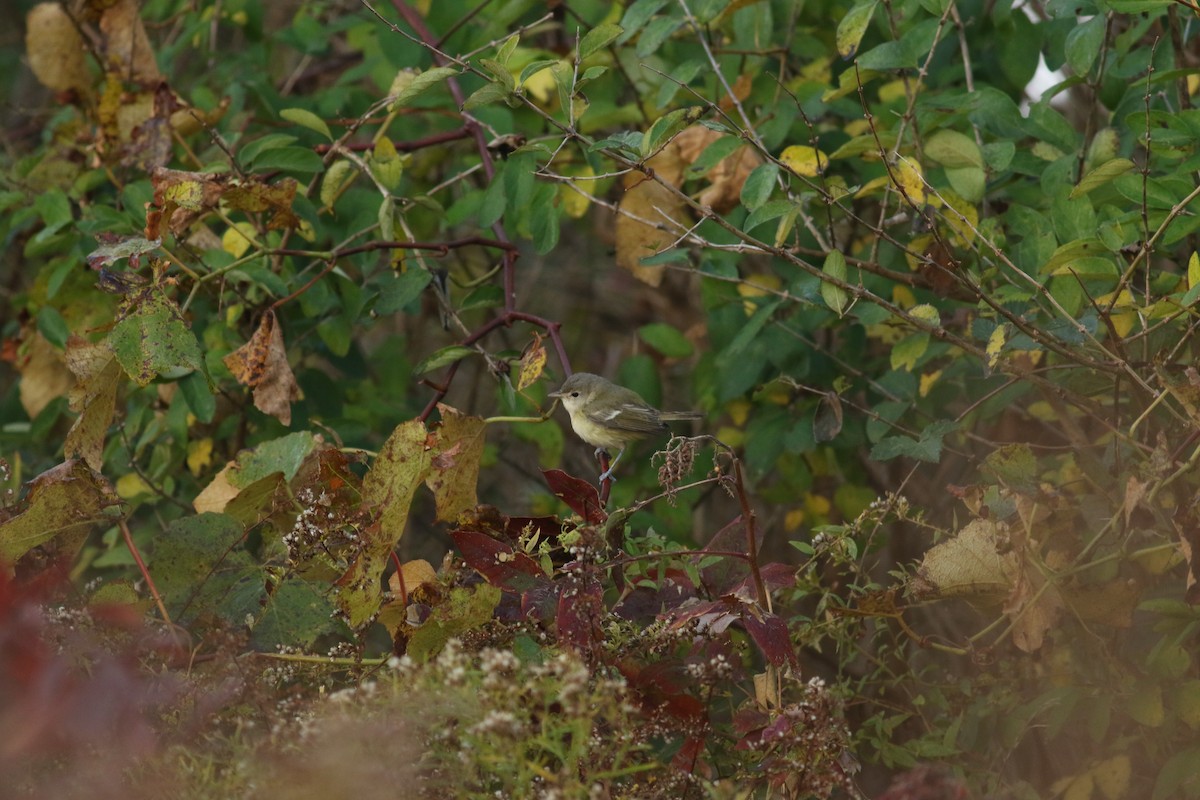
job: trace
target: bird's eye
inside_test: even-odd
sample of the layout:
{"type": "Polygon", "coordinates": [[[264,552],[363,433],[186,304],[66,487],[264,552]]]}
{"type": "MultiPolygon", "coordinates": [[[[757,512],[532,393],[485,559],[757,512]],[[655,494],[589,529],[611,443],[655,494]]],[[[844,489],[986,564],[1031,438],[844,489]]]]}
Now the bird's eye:
{"type": "Polygon", "coordinates": [[[569,395],[573,398],[577,398],[580,396],[580,392],[576,391],[574,391],[569,395]]]}

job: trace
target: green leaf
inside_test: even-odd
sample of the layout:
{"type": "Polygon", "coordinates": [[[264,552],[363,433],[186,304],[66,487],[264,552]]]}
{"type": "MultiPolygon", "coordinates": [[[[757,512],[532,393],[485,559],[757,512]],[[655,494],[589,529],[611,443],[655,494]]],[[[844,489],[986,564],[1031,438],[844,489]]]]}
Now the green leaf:
{"type": "Polygon", "coordinates": [[[953,130],[944,129],[936,132],[926,142],[924,152],[926,156],[949,168],[973,167],[982,168],[985,164],[981,149],[973,138],[953,130]]]}
{"type": "Polygon", "coordinates": [[[245,536],[245,529],[229,516],[214,512],[174,520],[158,539],[148,565],[150,574],[168,607],[176,618],[191,619],[203,615],[215,615],[239,626],[245,625],[247,615],[257,615],[264,596],[264,576],[262,570],[240,545],[245,536]]]}
{"type": "Polygon", "coordinates": [[[686,358],[692,355],[694,349],[692,343],[675,327],[666,323],[651,323],[638,328],[638,335],[644,342],[667,358],[686,358]]]}
{"type": "Polygon", "coordinates": [[[655,19],[646,26],[638,40],[635,51],[639,57],[646,58],[656,53],[659,49],[684,23],[683,18],[672,16],[663,16],[655,19]]]}
{"type": "Polygon", "coordinates": [[[578,56],[581,61],[598,51],[602,49],[622,35],[624,31],[621,26],[613,23],[604,23],[589,31],[580,41],[578,49],[578,56]]]}
{"type": "Polygon", "coordinates": [[[721,161],[738,150],[746,144],[739,137],[729,136],[723,136],[710,143],[694,161],[688,167],[689,176],[700,176],[705,174],[721,161]]]}
{"type": "Polygon", "coordinates": [[[321,157],[308,148],[287,146],[268,150],[263,152],[254,159],[252,166],[257,171],[265,171],[278,170],[310,174],[318,173],[324,169],[324,163],[321,157]]]}
{"type": "Polygon", "coordinates": [[[507,93],[512,92],[515,88],[515,81],[510,71],[503,65],[491,59],[481,58],[479,64],[503,86],[507,93]]]}
{"type": "Polygon", "coordinates": [[[521,72],[517,84],[522,85],[532,76],[559,63],[558,59],[544,59],[533,61],[524,67],[521,72]]]}
{"type": "Polygon", "coordinates": [[[770,319],[775,310],[782,304],[783,299],[776,299],[758,308],[725,349],[721,352],[721,358],[727,360],[739,356],[758,335],[770,319]]]}
{"type": "Polygon", "coordinates": [[[70,330],[64,318],[58,310],[50,306],[45,306],[38,310],[37,319],[37,326],[39,331],[51,344],[60,349],[65,349],[70,330]]]}
{"type": "Polygon", "coordinates": [[[969,166],[958,168],[946,167],[946,173],[947,179],[954,190],[965,200],[971,203],[977,203],[982,199],[986,188],[986,175],[982,167],[969,166]]]}
{"type": "Polygon", "coordinates": [[[1174,754],[1164,762],[1157,774],[1151,800],[1169,800],[1180,797],[1196,797],[1200,790],[1200,777],[1195,766],[1200,757],[1200,747],[1190,747],[1174,754]],[[1181,789],[1185,790],[1186,794],[1180,794],[1181,789]]]}
{"type": "Polygon", "coordinates": [[[43,239],[48,238],[73,221],[71,204],[65,193],[59,189],[55,188],[40,193],[34,200],[34,207],[46,227],[38,235],[43,239]]]}
{"type": "Polygon", "coordinates": [[[331,141],[333,137],[327,123],[314,113],[306,109],[300,108],[288,108],[280,111],[280,116],[284,119],[321,134],[331,141]]]}
{"type": "Polygon", "coordinates": [[[202,357],[198,342],[174,302],[167,298],[160,288],[154,286],[137,299],[136,306],[125,314],[115,325],[109,335],[109,342],[119,362],[131,379],[141,386],[146,386],[158,376],[177,378],[201,367],[202,357]]]}
{"type": "Polygon", "coordinates": [[[390,273],[379,281],[380,298],[374,310],[379,314],[394,314],[406,308],[419,297],[432,280],[432,274],[424,268],[411,267],[400,275],[390,273]]]}
{"type": "Polygon", "coordinates": [[[377,220],[380,231],[380,239],[383,241],[395,241],[395,203],[393,197],[389,196],[383,198],[377,212],[377,220]]]}
{"type": "Polygon", "coordinates": [[[931,463],[939,463],[944,436],[956,429],[957,423],[946,420],[933,422],[921,432],[919,440],[903,436],[887,437],[874,446],[870,458],[881,461],[885,461],[896,457],[903,456],[931,463]]]}
{"type": "Polygon", "coordinates": [[[310,648],[320,636],[340,632],[350,633],[334,616],[335,609],[326,597],[320,584],[296,578],[289,578],[278,585],[270,595],[264,607],[253,624],[251,641],[259,651],[272,651],[283,645],[310,648]]]}
{"type": "Polygon", "coordinates": [[[434,86],[457,74],[457,70],[446,67],[436,67],[425,71],[418,75],[404,88],[397,94],[396,98],[389,106],[389,111],[405,107],[422,94],[434,86]]]}
{"type": "Polygon", "coordinates": [[[644,136],[641,151],[642,157],[647,157],[655,153],[681,131],[690,124],[695,115],[695,109],[690,107],[673,110],[654,122],[644,136]]]}
{"type": "MultiPolygon", "coordinates": [[[[848,295],[843,288],[828,281],[822,280],[820,287],[820,291],[822,298],[828,307],[840,316],[844,313],[849,301],[848,295]]],[[[839,250],[833,250],[827,256],[822,269],[824,274],[840,281],[845,282],[847,278],[847,267],[844,255],[839,250]]]]}
{"type": "Polygon", "coordinates": [[[626,10],[620,22],[623,32],[619,37],[621,44],[629,40],[641,30],[665,4],[668,0],[636,0],[626,10]]]}
{"type": "Polygon", "coordinates": [[[505,39],[505,40],[498,49],[496,59],[497,62],[507,67],[512,55],[519,44],[520,40],[520,36],[517,32],[505,39]]]}
{"type": "Polygon", "coordinates": [[[763,205],[777,186],[778,167],[772,163],[766,163],[755,168],[747,178],[742,187],[740,196],[742,204],[749,210],[753,211],[763,205]]]}
{"type": "Polygon", "coordinates": [[[488,83],[471,94],[463,103],[462,110],[471,110],[475,108],[504,101],[508,98],[509,92],[505,87],[497,83],[488,83]]]}
{"type": "Polygon", "coordinates": [[[1098,55],[1103,43],[1107,22],[1105,15],[1095,15],[1088,21],[1075,26],[1067,36],[1065,44],[1066,61],[1075,75],[1086,76],[1098,55]]]}
{"type": "Polygon", "coordinates": [[[1069,198],[1073,199],[1085,195],[1095,189],[1113,180],[1134,168],[1135,164],[1131,160],[1123,158],[1115,158],[1103,163],[1086,174],[1072,190],[1069,194],[1069,198]]]}
{"type": "Polygon", "coordinates": [[[414,374],[419,375],[433,371],[475,354],[475,349],[459,345],[451,345],[438,350],[419,363],[414,370],[414,374]]]}
{"type": "Polygon", "coordinates": [[[530,222],[530,232],[537,253],[542,256],[553,250],[558,244],[560,231],[561,215],[553,200],[556,193],[555,187],[548,185],[542,185],[537,193],[532,212],[532,218],[530,222]]]}
{"type": "Polygon", "coordinates": [[[240,147],[237,154],[239,162],[245,165],[251,165],[264,152],[288,146],[297,141],[297,137],[285,134],[269,134],[240,147]]]}
{"type": "Polygon", "coordinates": [[[847,13],[838,24],[836,32],[836,45],[838,53],[845,59],[853,58],[856,54],[860,43],[878,4],[878,0],[860,0],[847,13]]]}
{"type": "Polygon", "coordinates": [[[208,423],[213,420],[216,409],[216,399],[210,387],[209,381],[202,371],[197,370],[182,378],[179,382],[180,391],[193,415],[202,423],[208,423]]]}

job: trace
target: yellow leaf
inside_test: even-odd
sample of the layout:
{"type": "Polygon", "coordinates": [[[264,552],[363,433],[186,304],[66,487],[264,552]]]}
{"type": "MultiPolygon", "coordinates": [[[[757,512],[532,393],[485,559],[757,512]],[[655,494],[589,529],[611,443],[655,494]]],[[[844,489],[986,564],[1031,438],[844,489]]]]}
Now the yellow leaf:
{"type": "Polygon", "coordinates": [[[900,157],[892,170],[895,182],[909,201],[916,205],[923,205],[926,201],[926,196],[923,172],[920,164],[910,158],[900,157]]]}
{"type": "Polygon", "coordinates": [[[239,258],[245,254],[250,247],[255,233],[255,229],[252,223],[245,221],[236,223],[225,231],[222,237],[222,249],[235,258],[239,258]]]}
{"type": "Polygon", "coordinates": [[[1126,709],[1130,717],[1136,722],[1143,726],[1153,728],[1161,726],[1165,721],[1166,717],[1162,692],[1159,686],[1148,683],[1142,683],[1127,700],[1126,709]]]}
{"type": "Polygon", "coordinates": [[[906,97],[906,88],[907,82],[903,80],[896,80],[881,85],[878,89],[878,97],[881,102],[886,103],[906,97]]]}
{"type": "Polygon", "coordinates": [[[734,425],[740,427],[746,424],[751,406],[748,400],[735,400],[730,402],[726,406],[726,411],[734,425]]]}
{"type": "Polygon", "coordinates": [[[902,309],[910,309],[916,305],[916,300],[915,295],[910,288],[902,284],[894,284],[892,294],[894,303],[902,309]]]}
{"type": "Polygon", "coordinates": [[[1091,773],[1096,787],[1106,800],[1119,800],[1127,794],[1129,788],[1131,773],[1131,767],[1130,758],[1126,755],[1119,755],[1102,762],[1092,769],[1091,773]]]}
{"type": "Polygon", "coordinates": [[[828,497],[811,493],[805,493],[803,497],[805,509],[809,513],[815,516],[827,516],[833,507],[828,497]]]}
{"type": "Polygon", "coordinates": [[[204,469],[211,465],[212,461],[213,441],[210,436],[197,441],[189,441],[188,446],[187,465],[190,472],[195,476],[199,476],[204,469]]]}
{"type": "Polygon", "coordinates": [[[1105,308],[1111,303],[1114,311],[1109,315],[1113,328],[1118,336],[1122,338],[1126,337],[1133,328],[1137,321],[1137,313],[1134,309],[1134,299],[1129,289],[1123,289],[1114,297],[1114,293],[1109,293],[1098,298],[1097,305],[1101,308],[1105,308]],[[1119,313],[1116,309],[1128,309],[1119,313]]]}
{"type": "MultiPolygon", "coordinates": [[[[586,213],[591,203],[587,187],[580,187],[582,191],[576,190],[574,180],[559,185],[558,190],[558,198],[562,208],[568,216],[574,219],[582,218],[586,213]]],[[[566,173],[569,178],[576,178],[589,179],[594,177],[594,171],[590,165],[586,165],[581,168],[576,169],[566,173]]]]}
{"type": "Polygon", "coordinates": [[[919,394],[923,399],[940,378],[943,372],[941,369],[936,371],[922,374],[919,379],[919,394]]]}
{"type": "Polygon", "coordinates": [[[745,435],[742,430],[731,426],[723,426],[718,429],[717,436],[721,441],[733,447],[741,446],[745,441],[745,435]]]}
{"type": "Polygon", "coordinates": [[[1006,331],[1004,325],[998,325],[993,331],[989,338],[986,348],[986,353],[988,357],[988,364],[989,368],[994,369],[998,361],[1004,345],[1006,342],[1006,331]]]}
{"type": "Polygon", "coordinates": [[[1063,796],[1063,800],[1091,800],[1093,793],[1094,783],[1091,775],[1087,773],[1073,777],[1063,796]]]}
{"type": "Polygon", "coordinates": [[[939,324],[941,319],[940,314],[936,308],[929,304],[921,304],[912,308],[909,312],[911,316],[920,321],[933,325],[939,324]]]}
{"type": "Polygon", "coordinates": [[[853,196],[857,199],[872,194],[891,184],[890,178],[885,175],[874,179],[863,185],[853,196]]]}
{"type": "Polygon", "coordinates": [[[748,317],[753,315],[758,309],[758,305],[749,298],[771,295],[771,290],[779,290],[782,285],[782,281],[777,275],[766,273],[747,276],[745,281],[738,283],[737,290],[740,296],[747,299],[744,303],[744,311],[748,317]]]}
{"type": "Polygon", "coordinates": [[[789,169],[798,175],[805,177],[814,177],[823,171],[828,164],[828,155],[810,146],[804,145],[793,145],[786,148],[780,156],[780,161],[789,169]]]}
{"type": "Polygon", "coordinates": [[[1190,289],[1196,286],[1200,281],[1200,254],[1193,252],[1189,260],[1187,273],[1188,287],[1190,289]]]}
{"type": "Polygon", "coordinates": [[[125,500],[130,500],[144,494],[152,494],[152,490],[148,483],[139,475],[131,472],[123,475],[117,479],[115,487],[118,496],[125,500]]]}
{"type": "Polygon", "coordinates": [[[531,75],[523,82],[522,87],[528,95],[532,96],[540,104],[548,104],[557,92],[557,85],[552,70],[548,67],[531,75]]]}
{"type": "Polygon", "coordinates": [[[790,533],[795,532],[800,528],[806,516],[803,509],[792,509],[785,514],[784,523],[785,531],[790,533]]]}

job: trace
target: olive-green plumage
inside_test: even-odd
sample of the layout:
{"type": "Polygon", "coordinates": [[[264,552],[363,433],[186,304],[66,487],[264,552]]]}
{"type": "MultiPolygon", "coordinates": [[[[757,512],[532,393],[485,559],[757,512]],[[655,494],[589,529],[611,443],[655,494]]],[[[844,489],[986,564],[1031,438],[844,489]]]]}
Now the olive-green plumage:
{"type": "Polygon", "coordinates": [[[570,417],[573,429],[580,438],[600,451],[617,448],[619,452],[607,471],[599,477],[601,481],[611,478],[614,469],[629,444],[652,435],[669,431],[666,421],[699,419],[701,414],[693,412],[664,412],[651,407],[638,393],[590,373],[575,373],[566,380],[560,390],[548,396],[560,398],[570,417]]]}

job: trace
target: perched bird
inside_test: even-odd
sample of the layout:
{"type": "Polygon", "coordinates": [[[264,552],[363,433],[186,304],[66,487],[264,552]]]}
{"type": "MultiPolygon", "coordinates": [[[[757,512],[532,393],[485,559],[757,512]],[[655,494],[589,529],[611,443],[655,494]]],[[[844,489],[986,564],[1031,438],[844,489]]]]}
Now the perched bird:
{"type": "Polygon", "coordinates": [[[612,448],[618,448],[619,452],[608,468],[600,477],[601,482],[611,479],[616,466],[628,445],[633,442],[669,430],[666,421],[699,419],[702,415],[695,412],[663,412],[652,407],[637,393],[592,373],[575,373],[566,380],[559,391],[549,393],[550,397],[560,398],[569,415],[575,433],[588,444],[595,446],[597,455],[612,448]]]}

